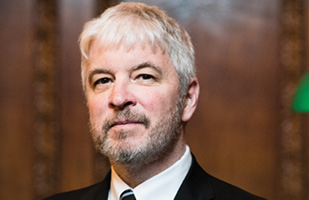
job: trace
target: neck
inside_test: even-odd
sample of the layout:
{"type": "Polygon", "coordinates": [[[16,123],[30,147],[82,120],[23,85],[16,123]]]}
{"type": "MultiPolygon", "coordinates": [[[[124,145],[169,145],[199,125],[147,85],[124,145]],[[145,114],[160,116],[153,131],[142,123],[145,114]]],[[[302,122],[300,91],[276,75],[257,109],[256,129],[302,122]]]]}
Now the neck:
{"type": "Polygon", "coordinates": [[[165,170],[171,166],[181,158],[185,151],[186,145],[183,138],[180,138],[168,154],[165,154],[164,157],[160,158],[160,159],[146,165],[141,166],[132,168],[130,165],[121,165],[116,163],[111,160],[111,163],[114,169],[120,178],[127,184],[131,187],[134,188],[145,181],[154,176],[165,170]]]}

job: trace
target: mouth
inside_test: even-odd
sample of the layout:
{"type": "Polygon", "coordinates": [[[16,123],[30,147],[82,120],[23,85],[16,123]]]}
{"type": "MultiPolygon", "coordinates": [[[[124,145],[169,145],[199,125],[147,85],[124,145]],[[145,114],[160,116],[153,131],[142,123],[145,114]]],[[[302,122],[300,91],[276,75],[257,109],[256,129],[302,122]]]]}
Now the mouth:
{"type": "Polygon", "coordinates": [[[141,125],[148,129],[150,124],[150,120],[144,115],[140,114],[124,113],[124,114],[121,113],[119,114],[113,118],[109,119],[104,122],[103,129],[106,134],[110,129],[114,128],[118,129],[125,128],[134,128],[141,125]]]}
{"type": "Polygon", "coordinates": [[[125,120],[123,121],[116,121],[113,123],[112,123],[110,127],[113,128],[111,127],[120,126],[133,125],[142,124],[143,126],[143,123],[138,121],[125,120]]]}

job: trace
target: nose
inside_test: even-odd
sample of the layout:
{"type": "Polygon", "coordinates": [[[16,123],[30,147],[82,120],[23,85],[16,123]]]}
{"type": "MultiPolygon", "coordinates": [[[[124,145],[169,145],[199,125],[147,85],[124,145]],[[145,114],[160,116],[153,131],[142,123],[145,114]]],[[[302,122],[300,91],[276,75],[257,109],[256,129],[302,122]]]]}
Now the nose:
{"type": "Polygon", "coordinates": [[[130,106],[135,105],[136,103],[135,96],[134,98],[133,92],[130,88],[130,83],[123,81],[115,81],[109,98],[109,107],[112,108],[116,110],[122,110],[127,107],[130,106]]]}

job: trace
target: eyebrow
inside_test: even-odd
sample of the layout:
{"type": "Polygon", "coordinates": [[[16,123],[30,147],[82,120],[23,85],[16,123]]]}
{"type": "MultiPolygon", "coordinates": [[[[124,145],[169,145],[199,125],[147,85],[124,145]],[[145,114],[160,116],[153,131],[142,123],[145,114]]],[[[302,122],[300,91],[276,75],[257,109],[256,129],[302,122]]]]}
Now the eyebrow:
{"type": "Polygon", "coordinates": [[[145,68],[151,68],[155,70],[155,71],[161,75],[163,74],[163,73],[160,67],[157,66],[149,62],[146,62],[142,63],[134,67],[133,66],[133,71],[139,70],[145,68]]]}
{"type": "Polygon", "coordinates": [[[94,75],[99,74],[113,74],[109,71],[111,70],[101,69],[95,69],[91,71],[88,77],[88,81],[91,85],[92,80],[94,75]]]}

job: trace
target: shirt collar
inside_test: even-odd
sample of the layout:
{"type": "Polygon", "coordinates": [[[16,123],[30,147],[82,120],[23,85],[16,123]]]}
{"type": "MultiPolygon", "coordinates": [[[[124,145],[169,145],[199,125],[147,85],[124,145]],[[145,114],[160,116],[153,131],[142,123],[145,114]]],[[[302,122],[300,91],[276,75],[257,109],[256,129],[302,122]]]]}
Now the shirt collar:
{"type": "Polygon", "coordinates": [[[190,168],[192,162],[192,158],[189,147],[187,145],[185,152],[181,158],[170,167],[158,174],[142,183],[133,189],[128,186],[117,174],[112,167],[111,174],[111,185],[109,193],[109,200],[118,200],[120,195],[124,190],[128,189],[132,189],[137,200],[143,200],[148,199],[146,200],[161,199],[174,199],[184,179],[190,168]],[[168,186],[168,190],[166,189],[168,186]]]}

